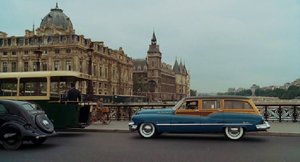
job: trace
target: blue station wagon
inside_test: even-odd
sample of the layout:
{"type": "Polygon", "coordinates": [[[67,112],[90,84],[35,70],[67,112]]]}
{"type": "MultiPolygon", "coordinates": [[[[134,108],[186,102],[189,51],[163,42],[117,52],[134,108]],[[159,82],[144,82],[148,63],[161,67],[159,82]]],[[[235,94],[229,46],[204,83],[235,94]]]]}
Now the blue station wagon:
{"type": "Polygon", "coordinates": [[[132,122],[129,123],[129,128],[132,132],[137,130],[140,135],[145,138],[150,138],[161,134],[162,133],[224,133],[227,138],[233,140],[237,140],[242,138],[246,132],[261,131],[265,131],[271,127],[264,119],[251,99],[247,97],[227,96],[211,96],[209,97],[192,97],[184,98],[177,103],[173,108],[160,109],[142,110],[136,113],[132,118],[132,122]]]}

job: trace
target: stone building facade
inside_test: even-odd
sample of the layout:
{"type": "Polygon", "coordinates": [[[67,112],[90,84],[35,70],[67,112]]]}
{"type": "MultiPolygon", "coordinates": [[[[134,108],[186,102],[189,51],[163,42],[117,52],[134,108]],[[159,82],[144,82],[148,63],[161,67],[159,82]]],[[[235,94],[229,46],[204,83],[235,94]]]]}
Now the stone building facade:
{"type": "Polygon", "coordinates": [[[162,54],[157,43],[156,36],[154,32],[151,41],[151,43],[148,50],[146,59],[134,59],[133,61],[134,65],[133,78],[134,87],[133,85],[133,91],[135,95],[140,95],[147,96],[150,101],[171,100],[178,100],[186,96],[190,96],[190,77],[185,67],[182,63],[178,64],[177,59],[173,67],[166,63],[162,62],[162,54]]]}
{"type": "MultiPolygon", "coordinates": [[[[26,30],[24,36],[9,36],[4,32],[0,32],[0,72],[19,72],[43,70],[44,71],[56,71],[61,70],[81,72],[85,74],[89,74],[89,63],[92,62],[91,68],[92,66],[91,76],[93,79],[93,86],[94,94],[101,95],[133,95],[133,63],[131,58],[126,55],[122,48],[114,50],[104,45],[104,43],[100,41],[94,41],[81,35],[76,34],[71,21],[69,17],[64,14],[63,10],[56,5],[42,20],[39,28],[30,30],[26,30]],[[36,52],[41,50],[41,55],[36,52]]],[[[85,85],[76,85],[84,91],[85,85]]]]}

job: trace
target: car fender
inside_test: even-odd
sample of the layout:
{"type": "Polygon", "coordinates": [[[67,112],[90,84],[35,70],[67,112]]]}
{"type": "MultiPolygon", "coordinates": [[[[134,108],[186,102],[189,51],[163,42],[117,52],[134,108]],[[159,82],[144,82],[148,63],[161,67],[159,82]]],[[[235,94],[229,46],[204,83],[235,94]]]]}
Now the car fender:
{"type": "MultiPolygon", "coordinates": [[[[25,130],[24,126],[20,125],[19,123],[15,122],[11,121],[13,122],[7,122],[3,124],[0,128],[0,135],[4,129],[5,131],[5,128],[10,127],[14,128],[20,131],[22,138],[24,135],[25,130]]],[[[1,136],[0,138],[2,138],[1,136]]]]}
{"type": "Polygon", "coordinates": [[[154,124],[158,132],[163,132],[168,130],[169,129],[165,126],[157,125],[158,124],[169,124],[171,122],[171,118],[172,114],[159,114],[161,115],[153,114],[140,114],[142,115],[135,116],[133,119],[134,123],[139,127],[141,123],[150,123],[154,124]]]}

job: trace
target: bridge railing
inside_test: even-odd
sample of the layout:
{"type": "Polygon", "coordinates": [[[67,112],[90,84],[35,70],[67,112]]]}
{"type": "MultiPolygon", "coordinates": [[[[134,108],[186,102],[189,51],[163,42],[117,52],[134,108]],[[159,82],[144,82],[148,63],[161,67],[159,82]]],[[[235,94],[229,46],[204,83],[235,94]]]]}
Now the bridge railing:
{"type": "Polygon", "coordinates": [[[142,109],[154,109],[161,108],[161,109],[173,107],[176,104],[172,103],[129,103],[127,104],[104,104],[105,107],[109,107],[110,111],[110,115],[109,115],[112,120],[131,120],[132,115],[134,115],[134,114],[142,109]]]}
{"type": "Polygon", "coordinates": [[[256,103],[256,105],[260,111],[261,113],[267,121],[280,121],[278,122],[287,121],[291,121],[295,122],[300,121],[299,115],[300,113],[300,103],[256,103]]]}
{"type": "MultiPolygon", "coordinates": [[[[300,103],[256,103],[257,108],[261,111],[260,112],[264,117],[267,121],[278,121],[280,122],[285,121],[289,121],[296,122],[300,121],[300,116],[299,118],[300,110],[300,103]]],[[[170,104],[162,103],[132,103],[130,104],[104,104],[104,106],[109,107],[110,111],[110,118],[114,120],[130,120],[132,116],[133,115],[138,111],[142,109],[147,109],[162,108],[173,107],[175,103],[168,103],[170,104]]]]}

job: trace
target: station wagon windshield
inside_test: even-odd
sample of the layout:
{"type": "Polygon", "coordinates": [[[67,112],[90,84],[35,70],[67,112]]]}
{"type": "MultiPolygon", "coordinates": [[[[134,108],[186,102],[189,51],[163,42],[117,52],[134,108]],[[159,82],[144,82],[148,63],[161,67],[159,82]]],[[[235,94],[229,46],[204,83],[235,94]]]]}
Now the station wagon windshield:
{"type": "Polygon", "coordinates": [[[176,105],[171,109],[175,110],[179,108],[182,104],[185,99],[186,98],[182,98],[181,100],[176,103],[176,105]]]}

